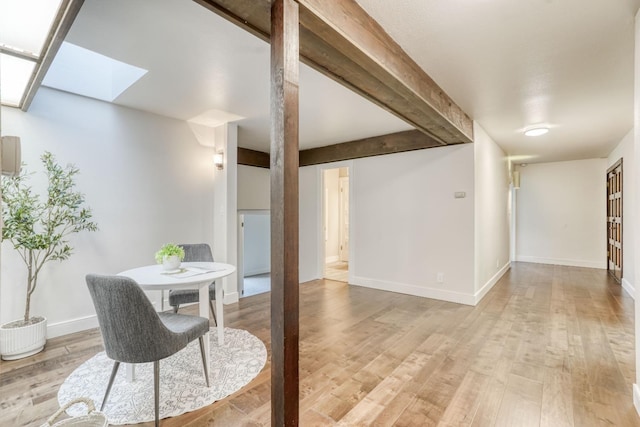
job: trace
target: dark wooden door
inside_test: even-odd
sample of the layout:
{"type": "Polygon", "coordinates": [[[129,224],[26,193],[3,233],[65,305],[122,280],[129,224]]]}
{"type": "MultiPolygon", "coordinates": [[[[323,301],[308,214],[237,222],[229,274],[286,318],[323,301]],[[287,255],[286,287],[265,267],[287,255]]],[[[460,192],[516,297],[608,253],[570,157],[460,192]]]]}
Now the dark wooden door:
{"type": "Polygon", "coordinates": [[[622,240],[622,223],[623,215],[622,211],[623,205],[623,179],[622,158],[607,171],[607,268],[609,272],[616,280],[620,282],[622,278],[622,255],[623,251],[622,240]]]}

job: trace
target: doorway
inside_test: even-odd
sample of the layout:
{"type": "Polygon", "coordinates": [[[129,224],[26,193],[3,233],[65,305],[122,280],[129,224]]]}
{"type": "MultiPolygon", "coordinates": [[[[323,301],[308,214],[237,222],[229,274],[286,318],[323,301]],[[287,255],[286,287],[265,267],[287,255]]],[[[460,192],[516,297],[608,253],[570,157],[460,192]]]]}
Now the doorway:
{"type": "Polygon", "coordinates": [[[623,179],[622,158],[607,170],[607,251],[607,271],[620,283],[622,278],[623,258],[622,234],[623,206],[623,179]]]}
{"type": "Polygon", "coordinates": [[[345,167],[323,170],[323,187],[324,203],[323,224],[324,246],[324,278],[337,281],[348,282],[349,264],[349,169],[345,167]]]}
{"type": "Polygon", "coordinates": [[[239,232],[238,239],[238,260],[237,264],[238,278],[238,291],[241,298],[271,291],[270,268],[270,210],[244,210],[239,212],[238,223],[239,232]]]}

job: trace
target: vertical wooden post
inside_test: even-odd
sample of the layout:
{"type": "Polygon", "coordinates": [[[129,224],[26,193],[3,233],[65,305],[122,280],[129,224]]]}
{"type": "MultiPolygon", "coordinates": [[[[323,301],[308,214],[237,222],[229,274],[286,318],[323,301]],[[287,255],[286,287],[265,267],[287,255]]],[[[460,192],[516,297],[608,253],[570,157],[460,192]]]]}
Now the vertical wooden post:
{"type": "Polygon", "coordinates": [[[272,426],[297,426],[299,417],[299,373],[298,369],[299,315],[298,231],[299,225],[298,214],[299,206],[298,186],[299,161],[298,122],[299,28],[298,5],[294,0],[272,0],[271,7],[271,203],[271,328],[272,362],[271,367],[272,391],[271,395],[272,426]]]}

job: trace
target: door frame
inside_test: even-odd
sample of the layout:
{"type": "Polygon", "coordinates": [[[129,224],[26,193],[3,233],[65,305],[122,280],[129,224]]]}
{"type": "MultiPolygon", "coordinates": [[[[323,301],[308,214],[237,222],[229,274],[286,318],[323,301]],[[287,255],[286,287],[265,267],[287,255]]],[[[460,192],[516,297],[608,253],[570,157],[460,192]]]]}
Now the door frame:
{"type": "Polygon", "coordinates": [[[344,261],[345,256],[348,263],[349,259],[348,247],[349,239],[349,232],[345,233],[345,227],[347,227],[351,224],[348,221],[345,225],[345,217],[344,213],[345,207],[345,199],[346,201],[347,211],[350,203],[349,184],[350,177],[348,175],[345,177],[339,177],[339,232],[339,260],[344,261]],[[347,191],[347,197],[345,198],[343,189],[346,187],[347,191]],[[345,240],[347,243],[347,250],[342,249],[345,245],[345,240]]]}
{"type": "Polygon", "coordinates": [[[237,286],[238,298],[242,298],[244,294],[244,212],[239,210],[237,214],[238,215],[237,222],[238,231],[237,242],[237,278],[237,286]]]}
{"type": "Polygon", "coordinates": [[[317,173],[316,177],[317,187],[317,204],[318,208],[317,212],[318,216],[316,233],[318,254],[317,265],[317,275],[320,280],[324,277],[325,255],[324,214],[325,210],[324,183],[324,171],[329,169],[344,168],[348,168],[349,184],[349,242],[350,242],[348,254],[349,261],[348,276],[348,282],[353,283],[355,268],[355,254],[356,242],[354,238],[353,225],[354,223],[355,209],[353,186],[355,173],[352,160],[342,161],[317,165],[317,173]]]}
{"type": "Polygon", "coordinates": [[[608,168],[605,176],[606,188],[606,207],[607,211],[606,220],[606,228],[607,232],[606,241],[606,249],[607,257],[606,261],[607,267],[607,272],[618,281],[622,284],[624,264],[623,260],[624,248],[623,244],[624,218],[623,212],[624,206],[624,177],[623,158],[621,158],[608,168]],[[620,279],[616,276],[614,271],[610,270],[609,265],[609,185],[608,187],[609,179],[609,174],[619,167],[620,167],[621,180],[620,185],[620,230],[620,279]]]}
{"type": "Polygon", "coordinates": [[[238,217],[237,224],[238,229],[237,254],[237,264],[236,268],[238,288],[238,297],[241,298],[244,296],[244,241],[245,240],[244,225],[245,215],[249,214],[252,215],[270,215],[271,211],[268,209],[239,209],[237,212],[238,217]]]}

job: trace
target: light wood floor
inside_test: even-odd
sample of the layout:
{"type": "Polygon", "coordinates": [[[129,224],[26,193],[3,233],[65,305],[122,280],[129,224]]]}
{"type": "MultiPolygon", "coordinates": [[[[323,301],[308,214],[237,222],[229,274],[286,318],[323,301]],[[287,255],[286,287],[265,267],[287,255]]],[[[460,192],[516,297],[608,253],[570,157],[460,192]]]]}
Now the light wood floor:
{"type": "Polygon", "coordinates": [[[324,273],[324,278],[331,280],[344,282],[348,282],[348,262],[340,261],[325,264],[324,273]]]}
{"type": "MultiPolygon", "coordinates": [[[[432,426],[640,426],[640,421],[632,405],[632,385],[635,373],[633,300],[601,270],[517,263],[476,308],[472,307],[368,289],[328,280],[301,285],[300,426],[432,426]]],[[[50,340],[44,353],[23,361],[0,363],[0,426],[40,425],[57,408],[56,393],[59,385],[73,369],[102,349],[99,333],[95,330],[50,340]]],[[[201,410],[163,421],[162,426],[258,426],[270,424],[269,362],[263,372],[242,391],[201,410]]],[[[228,326],[247,329],[269,345],[269,293],[241,299],[240,303],[224,308],[228,326]]]]}

